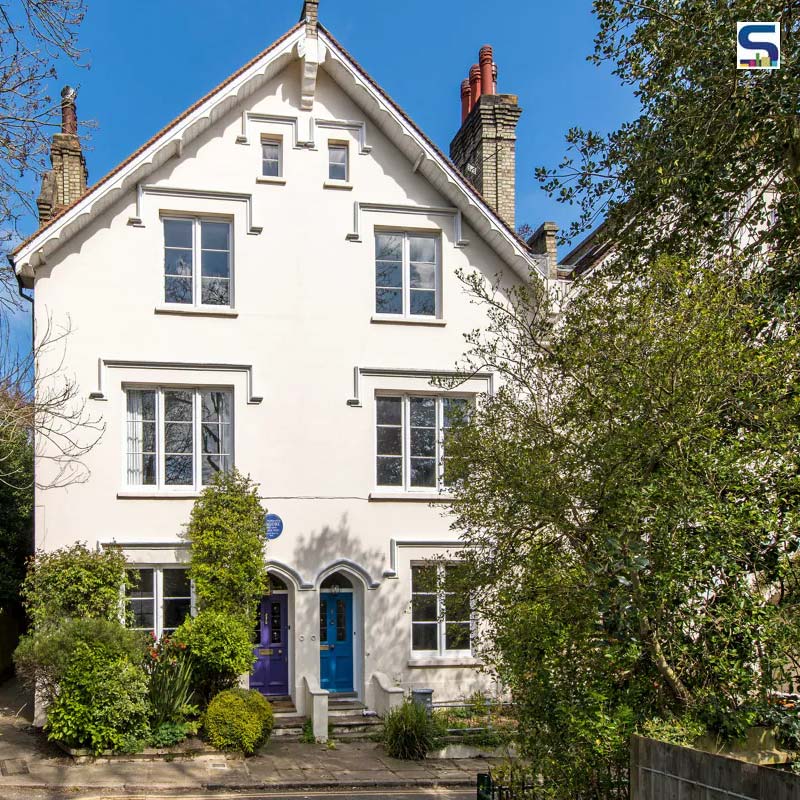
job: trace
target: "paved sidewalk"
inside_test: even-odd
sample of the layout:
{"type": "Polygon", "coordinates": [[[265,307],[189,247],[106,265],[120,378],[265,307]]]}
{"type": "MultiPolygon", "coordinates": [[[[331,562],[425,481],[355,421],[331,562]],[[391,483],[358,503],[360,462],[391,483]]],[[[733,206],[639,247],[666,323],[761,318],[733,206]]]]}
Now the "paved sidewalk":
{"type": "Polygon", "coordinates": [[[280,742],[280,738],[273,739],[254,757],[246,759],[218,754],[198,756],[188,761],[113,761],[76,765],[31,728],[28,709],[16,713],[24,700],[15,685],[4,684],[0,689],[0,798],[80,798],[113,794],[149,795],[198,791],[267,791],[304,789],[341,788],[474,787],[476,773],[487,771],[489,760],[480,758],[460,759],[433,759],[422,762],[402,761],[388,757],[380,745],[372,742],[337,742],[334,750],[322,745],[280,742]]]}

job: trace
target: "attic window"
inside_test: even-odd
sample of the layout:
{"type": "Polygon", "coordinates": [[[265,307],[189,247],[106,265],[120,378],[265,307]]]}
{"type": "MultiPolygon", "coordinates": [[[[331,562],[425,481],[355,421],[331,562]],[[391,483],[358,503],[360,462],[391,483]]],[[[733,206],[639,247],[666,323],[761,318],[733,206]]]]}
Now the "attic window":
{"type": "Polygon", "coordinates": [[[262,176],[267,177],[282,177],[282,140],[276,137],[264,137],[262,140],[262,176]]]}
{"type": "Polygon", "coordinates": [[[344,182],[348,180],[348,147],[346,143],[329,142],[328,148],[329,174],[328,176],[330,181],[342,181],[344,182]]]}

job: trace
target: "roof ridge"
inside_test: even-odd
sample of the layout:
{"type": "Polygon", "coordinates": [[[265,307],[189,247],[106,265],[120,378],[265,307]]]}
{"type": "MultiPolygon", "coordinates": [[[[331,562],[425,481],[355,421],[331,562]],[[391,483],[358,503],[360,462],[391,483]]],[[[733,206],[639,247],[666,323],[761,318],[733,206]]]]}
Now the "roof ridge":
{"type": "Polygon", "coordinates": [[[456,174],[461,180],[468,192],[489,208],[492,213],[502,225],[523,248],[526,252],[531,253],[530,246],[517,232],[514,228],[495,211],[486,199],[455,164],[449,156],[445,155],[439,147],[424,132],[398,102],[391,97],[360,63],[322,23],[318,23],[318,27],[362,73],[372,86],[381,94],[383,98],[393,106],[410,125],[414,130],[456,174]]]}
{"type": "Polygon", "coordinates": [[[8,257],[14,256],[34,239],[49,228],[83,200],[96,191],[144,151],[195,110],[278,46],[306,23],[298,22],[281,36],[214,87],[149,138],[124,159],[91,186],[86,188],[83,193],[71,203],[63,208],[49,220],[34,231],[12,250],[8,257]]]}

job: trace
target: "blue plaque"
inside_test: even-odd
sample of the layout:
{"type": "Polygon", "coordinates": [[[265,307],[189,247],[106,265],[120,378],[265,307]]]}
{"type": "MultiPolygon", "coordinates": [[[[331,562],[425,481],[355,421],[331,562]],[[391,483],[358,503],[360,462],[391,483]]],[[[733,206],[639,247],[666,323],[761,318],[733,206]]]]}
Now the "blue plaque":
{"type": "Polygon", "coordinates": [[[277,514],[267,514],[265,518],[265,526],[266,536],[268,540],[273,540],[279,537],[283,530],[283,521],[277,514]]]}

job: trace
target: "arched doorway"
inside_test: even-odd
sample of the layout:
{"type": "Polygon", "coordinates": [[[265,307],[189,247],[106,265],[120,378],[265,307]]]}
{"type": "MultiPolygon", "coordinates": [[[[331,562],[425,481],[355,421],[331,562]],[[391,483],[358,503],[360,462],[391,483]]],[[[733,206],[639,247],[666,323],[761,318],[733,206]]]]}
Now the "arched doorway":
{"type": "Polygon", "coordinates": [[[254,652],[256,659],[250,678],[250,687],[269,697],[288,697],[290,688],[289,682],[291,655],[290,647],[291,641],[289,595],[289,586],[279,575],[269,572],[269,594],[263,597],[259,605],[258,619],[255,625],[255,641],[254,652]]]}
{"type": "Polygon", "coordinates": [[[320,586],[319,640],[320,644],[320,686],[332,693],[341,694],[350,694],[355,692],[354,657],[355,652],[354,607],[355,596],[353,583],[347,575],[339,570],[325,577],[320,586]]]}

